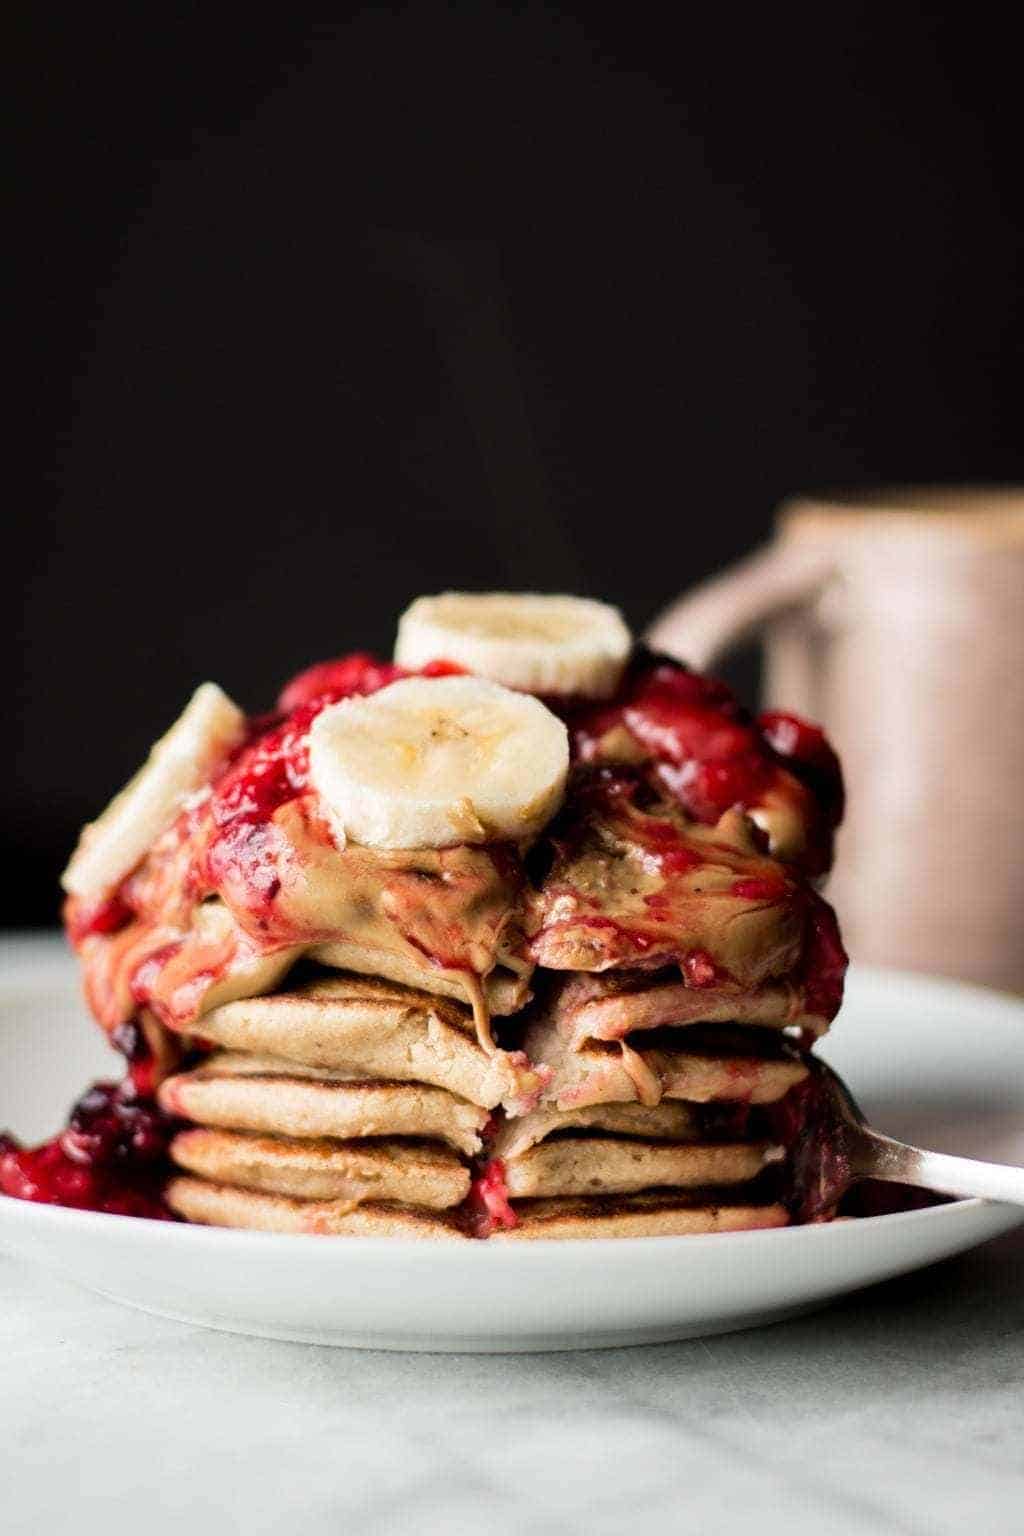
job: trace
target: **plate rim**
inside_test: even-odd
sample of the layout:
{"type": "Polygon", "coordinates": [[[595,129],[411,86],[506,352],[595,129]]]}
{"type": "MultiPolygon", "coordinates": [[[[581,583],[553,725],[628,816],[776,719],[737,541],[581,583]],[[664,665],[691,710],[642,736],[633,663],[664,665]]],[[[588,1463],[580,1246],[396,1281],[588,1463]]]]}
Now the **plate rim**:
{"type": "MultiPolygon", "coordinates": [[[[505,1262],[508,1255],[524,1255],[513,1262],[538,1263],[553,1251],[626,1255],[655,1244],[694,1253],[729,1238],[734,1247],[771,1244],[850,1242],[853,1234],[918,1225],[953,1224],[986,1208],[1008,1219],[1004,1231],[1024,1222],[1024,1207],[972,1197],[908,1211],[858,1217],[849,1221],[795,1224],[790,1227],[690,1234],[657,1234],[623,1238],[551,1239],[517,1242],[468,1241],[454,1244],[432,1239],[353,1236],[326,1243],[322,1234],[280,1233],[122,1215],[31,1202],[0,1194],[0,1244],[4,1243],[4,1226],[14,1207],[13,1222],[37,1226],[44,1235],[49,1227],[76,1227],[83,1234],[107,1231],[111,1222],[124,1234],[142,1228],[158,1244],[214,1245],[222,1250],[266,1245],[345,1258],[400,1253],[432,1260],[457,1265],[471,1252],[495,1252],[505,1262]]],[[[469,1259],[469,1263],[499,1262],[493,1257],[469,1259]]]]}

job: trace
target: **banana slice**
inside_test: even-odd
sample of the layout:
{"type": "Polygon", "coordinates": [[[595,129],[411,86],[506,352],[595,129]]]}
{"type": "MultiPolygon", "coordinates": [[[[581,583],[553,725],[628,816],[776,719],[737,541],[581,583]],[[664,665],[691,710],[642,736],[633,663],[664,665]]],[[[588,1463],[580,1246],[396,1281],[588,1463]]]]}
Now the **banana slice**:
{"type": "Polygon", "coordinates": [[[376,848],[440,847],[506,838],[518,841],[534,836],[558,808],[563,794],[569,759],[567,732],[561,721],[538,700],[476,677],[453,676],[433,679],[413,678],[393,683],[371,696],[348,698],[324,710],[314,721],[309,736],[309,779],[321,798],[336,836],[376,848]]]}
{"type": "Polygon", "coordinates": [[[142,858],[159,835],[172,823],[189,795],[209,781],[215,767],[245,735],[245,715],[216,684],[206,682],[197,689],[182,714],[152,749],[146,763],[118,794],[97,820],[85,827],[61,881],[66,892],[88,901],[108,895],[142,858]]]}
{"type": "Polygon", "coordinates": [[[509,687],[543,695],[577,695],[601,699],[614,693],[631,649],[632,637],[618,610],[596,600],[567,596],[501,593],[476,594],[451,592],[417,598],[400,618],[395,651],[396,663],[417,669],[434,660],[446,659],[509,687]]]}

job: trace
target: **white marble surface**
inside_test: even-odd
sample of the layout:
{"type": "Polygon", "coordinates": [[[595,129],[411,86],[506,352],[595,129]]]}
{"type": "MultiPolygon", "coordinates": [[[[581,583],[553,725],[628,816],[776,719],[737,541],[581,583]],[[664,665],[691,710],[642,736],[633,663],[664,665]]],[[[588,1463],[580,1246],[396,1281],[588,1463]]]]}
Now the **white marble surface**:
{"type": "Polygon", "coordinates": [[[764,1330],[673,1345],[590,1353],[511,1357],[437,1357],[342,1351],[222,1335],[120,1309],[13,1260],[0,1258],[0,1529],[5,1535],[146,1536],[202,1532],[378,1533],[447,1532],[468,1536],[640,1530],[799,1536],[1018,1534],[1024,1527],[1024,1230],[961,1258],[848,1300],[818,1315],[764,1330]]]}

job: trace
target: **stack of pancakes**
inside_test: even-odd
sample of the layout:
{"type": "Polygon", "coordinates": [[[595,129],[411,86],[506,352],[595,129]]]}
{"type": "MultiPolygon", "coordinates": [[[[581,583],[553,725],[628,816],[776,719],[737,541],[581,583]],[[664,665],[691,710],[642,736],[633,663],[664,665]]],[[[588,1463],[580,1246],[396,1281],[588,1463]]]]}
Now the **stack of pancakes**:
{"type": "Polygon", "coordinates": [[[219,1047],[194,1069],[165,1079],[158,1093],[164,1110],[190,1123],[172,1141],[171,1156],[183,1173],[171,1180],[165,1198],[174,1211],[192,1221],[282,1231],[361,1235],[459,1237],[467,1234],[465,1203],[471,1186],[471,1163],[484,1151],[484,1136],[499,1105],[513,1112],[535,1104],[543,1078],[519,1052],[487,1051],[478,1040],[471,1010],[443,997],[362,976],[338,974],[314,979],[289,991],[230,1003],[213,1010],[202,1021],[204,1037],[219,1047]]]}
{"type": "Polygon", "coordinates": [[[632,645],[621,616],[605,605],[554,596],[450,593],[418,600],[401,619],[395,665],[358,653],[314,666],[286,685],[273,714],[248,718],[213,684],[201,687],[136,776],[84,833],[65,874],[67,928],[82,961],[93,1014],[129,1057],[134,1083],[176,1120],[167,1204],[189,1221],[280,1231],[468,1239],[676,1234],[783,1225],[789,1218],[784,1164],[812,1094],[805,1050],[837,1013],[846,961],[833,914],[818,894],[843,806],[839,764],[818,728],[776,712],[753,721],[723,685],[632,645]]]}
{"type": "Polygon", "coordinates": [[[485,1194],[491,1194],[495,1235],[520,1239],[698,1233],[785,1225],[789,1218],[783,1201],[783,1122],[776,1110],[810,1075],[798,1052],[774,1030],[700,1024],[629,1029],[629,1022],[661,1017],[654,1003],[663,981],[619,974],[615,979],[573,977],[559,984],[525,1030],[524,1046],[531,1059],[544,1062],[550,1072],[538,1107],[500,1125],[491,1145],[493,1160],[484,1176],[485,1194]],[[615,1042],[586,1038],[573,1044],[573,1030],[579,1028],[580,994],[589,992],[596,1001],[620,997],[623,1032],[615,1042]]]}
{"type": "Polygon", "coordinates": [[[776,1189],[782,1155],[771,1110],[808,1077],[807,1066],[776,1030],[728,1025],[664,1026],[666,979],[619,971],[610,976],[561,978],[524,1015],[497,1027],[517,1049],[486,1050],[478,1040],[471,1011],[449,999],[361,975],[318,976],[283,992],[224,1004],[203,1017],[203,1035],[214,1047],[194,1068],[166,1078],[158,1093],[164,1109],[184,1123],[170,1146],[177,1172],[165,1192],[170,1208],[190,1221],[289,1232],[446,1238],[477,1236],[516,1238],[677,1234],[784,1225],[789,1218],[776,1189]],[[590,1017],[625,1030],[616,1041],[589,1038],[590,1017]]]}
{"type": "MultiPolygon", "coordinates": [[[[298,1232],[519,1239],[709,1232],[786,1225],[785,1143],[798,1128],[809,1068],[798,1046],[824,1031],[839,999],[828,990],[845,963],[831,913],[797,873],[758,848],[749,818],[731,810],[705,828],[622,773],[597,778],[584,767],[575,776],[543,862],[520,888],[503,891],[500,955],[511,959],[480,978],[476,1003],[441,969],[382,948],[317,944],[264,995],[219,1002],[191,1026],[215,1051],[162,1083],[160,1104],[186,1123],[170,1147],[177,1173],[166,1192],[170,1208],[191,1221],[298,1232]]],[[[428,911],[458,884],[405,872],[420,907],[428,911]]],[[[372,891],[382,913],[394,907],[395,869],[381,862],[372,891]]],[[[458,913],[473,920],[471,900],[458,913]]]]}

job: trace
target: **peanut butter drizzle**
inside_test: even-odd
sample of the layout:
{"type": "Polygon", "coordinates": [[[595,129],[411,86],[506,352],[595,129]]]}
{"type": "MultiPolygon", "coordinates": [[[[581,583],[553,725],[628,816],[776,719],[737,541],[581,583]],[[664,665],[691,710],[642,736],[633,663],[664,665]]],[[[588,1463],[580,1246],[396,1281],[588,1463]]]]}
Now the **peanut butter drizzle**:
{"type": "Polygon", "coordinates": [[[183,1032],[218,1002],[273,991],[290,965],[306,952],[331,967],[383,975],[431,991],[434,975],[444,978],[443,992],[469,1001],[480,1046],[490,1056],[496,1051],[483,984],[495,966],[517,908],[520,880],[517,865],[496,860],[490,848],[466,844],[439,850],[370,850],[351,844],[340,850],[317,817],[315,801],[308,794],[281,804],[252,838],[223,843],[207,802],[162,835],[127,885],[129,921],[112,933],[96,932],[79,941],[91,1009],[108,1031],[135,1014],[140,1000],[135,987],[141,966],[146,965],[145,1004],[163,1024],[183,1032]],[[342,958],[328,953],[334,945],[345,952],[342,958]]]}
{"type": "Polygon", "coordinates": [[[485,1053],[493,1056],[498,1048],[494,1039],[491,1027],[490,1013],[481,977],[471,970],[463,973],[462,980],[472,1009],[478,1044],[485,1053]]]}
{"type": "Polygon", "coordinates": [[[660,1078],[644,1060],[641,1055],[623,1039],[618,1042],[621,1050],[622,1066],[633,1084],[638,1101],[646,1107],[655,1107],[660,1103],[662,1096],[662,1087],[660,1078]]]}

